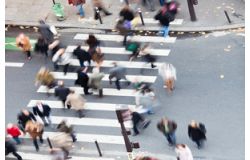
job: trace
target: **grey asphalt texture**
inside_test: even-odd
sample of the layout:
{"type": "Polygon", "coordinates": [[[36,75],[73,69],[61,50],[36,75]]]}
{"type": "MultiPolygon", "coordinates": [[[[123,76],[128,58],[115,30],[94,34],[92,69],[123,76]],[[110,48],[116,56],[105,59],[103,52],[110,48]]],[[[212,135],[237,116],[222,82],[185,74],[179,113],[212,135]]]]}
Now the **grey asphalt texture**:
{"type": "MultiPolygon", "coordinates": [[[[150,125],[142,134],[135,137],[130,136],[130,140],[139,142],[141,147],[135,152],[149,152],[161,155],[170,155],[175,156],[173,148],[169,147],[165,138],[156,128],[156,124],[160,118],[166,116],[176,121],[178,126],[176,131],[177,143],[184,143],[188,145],[197,159],[232,160],[243,160],[245,155],[244,148],[245,138],[244,105],[244,73],[245,59],[244,46],[245,42],[243,36],[237,35],[237,32],[231,32],[223,36],[216,37],[213,33],[197,36],[195,35],[178,37],[176,43],[163,45],[154,43],[153,48],[165,48],[171,49],[169,57],[162,57],[158,58],[158,62],[170,62],[177,68],[177,77],[176,88],[172,94],[167,93],[163,86],[162,80],[159,76],[153,86],[162,105],[157,110],[155,114],[145,117],[153,121],[150,125]],[[187,125],[193,119],[205,124],[207,129],[207,140],[203,149],[198,150],[193,142],[188,138],[187,131],[187,125]]],[[[36,99],[57,100],[54,96],[48,97],[44,94],[36,93],[37,87],[34,86],[34,77],[39,68],[44,65],[48,66],[53,69],[51,62],[49,61],[45,64],[44,57],[35,54],[30,62],[24,59],[27,58],[19,51],[6,51],[5,57],[6,61],[19,62],[25,62],[24,68],[6,68],[6,122],[16,122],[16,114],[28,104],[29,100],[36,99]]],[[[112,129],[105,127],[83,127],[75,126],[77,132],[88,133],[105,134],[120,135],[119,128],[112,129]]],[[[106,97],[99,99],[94,96],[85,96],[89,102],[123,103],[130,104],[134,104],[134,99],[127,97],[106,97]]],[[[111,112],[86,111],[87,117],[106,118],[116,118],[115,113],[111,112]]],[[[71,38],[76,34],[70,33],[66,33],[62,36],[62,40],[67,44],[75,44],[79,43],[71,38]]],[[[117,145],[103,145],[104,150],[111,150],[125,152],[125,147],[117,145]]],[[[74,112],[70,111],[66,113],[58,109],[51,114],[56,115],[74,116],[74,112]]],[[[139,69],[132,69],[127,72],[134,75],[139,74],[139,69]]],[[[105,42],[106,46],[120,47],[120,44],[105,42]]],[[[157,75],[157,71],[146,71],[145,75],[157,75]]],[[[89,148],[94,149],[94,145],[85,143],[83,146],[89,148]]],[[[66,81],[66,86],[73,86],[73,81],[66,81]]],[[[7,32],[5,36],[14,36],[16,33],[7,32]]],[[[103,87],[115,87],[105,83],[103,87]]],[[[37,37],[32,32],[30,36],[37,37]]],[[[120,56],[126,60],[125,56],[120,56]]],[[[105,73],[109,70],[104,69],[105,73]]]]}

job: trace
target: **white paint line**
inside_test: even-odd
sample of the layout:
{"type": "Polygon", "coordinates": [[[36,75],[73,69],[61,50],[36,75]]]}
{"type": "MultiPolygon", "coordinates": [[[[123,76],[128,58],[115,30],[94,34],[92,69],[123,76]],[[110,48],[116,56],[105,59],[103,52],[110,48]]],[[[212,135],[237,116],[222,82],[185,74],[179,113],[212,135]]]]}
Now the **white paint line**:
{"type": "MultiPolygon", "coordinates": [[[[125,55],[129,55],[133,53],[130,51],[125,50],[125,48],[108,47],[101,47],[101,49],[102,53],[107,54],[114,54],[125,55]]],[[[168,49],[149,49],[149,51],[151,55],[160,56],[168,56],[170,52],[170,50],[168,49]]],[[[69,45],[68,47],[67,45],[66,52],[68,52],[73,53],[74,49],[78,46],[69,45]]],[[[80,48],[87,50],[88,48],[87,46],[83,46],[80,48]]]]}
{"type": "MultiPolygon", "coordinates": [[[[129,40],[139,42],[144,42],[161,43],[174,43],[176,41],[176,37],[168,37],[150,36],[132,36],[134,37],[129,36],[128,39],[129,40]]],[[[124,38],[123,36],[119,35],[115,35],[99,34],[95,34],[96,38],[102,41],[113,41],[122,42],[124,38]]],[[[81,34],[79,33],[73,38],[79,40],[84,40],[88,39],[89,35],[90,34],[81,34]]]]}
{"type": "MultiPolygon", "coordinates": [[[[155,76],[144,76],[130,75],[126,75],[126,78],[130,81],[135,81],[133,80],[137,79],[144,82],[149,83],[154,83],[157,77],[155,76]]],[[[54,76],[56,79],[60,79],[75,80],[77,79],[77,73],[72,73],[68,72],[65,76],[63,72],[51,72],[54,76]]],[[[105,81],[109,81],[109,74],[105,74],[104,78],[101,80],[105,81]]],[[[92,74],[87,74],[90,75],[92,74]]],[[[124,81],[123,79],[122,81],[124,81]]]]}
{"type": "Polygon", "coordinates": [[[8,62],[5,62],[5,67],[16,67],[20,68],[23,67],[24,63],[8,62]]]}
{"type": "MultiPolygon", "coordinates": [[[[135,97],[136,95],[133,89],[123,89],[119,90],[111,88],[103,88],[103,95],[106,96],[120,96],[135,97]]],[[[71,87],[69,88],[73,90],[77,93],[80,94],[84,94],[83,92],[83,88],[81,87],[71,87]]],[[[46,86],[40,86],[38,90],[36,91],[39,93],[47,93],[47,89],[46,86]]],[[[50,93],[54,93],[54,89],[50,89],[49,92],[50,93]]],[[[94,95],[98,95],[99,94],[94,92],[94,95]]]]}
{"type": "MultiPolygon", "coordinates": [[[[139,68],[152,69],[151,66],[151,64],[147,64],[144,62],[137,62],[131,61],[133,62],[125,61],[120,61],[108,60],[104,60],[102,64],[101,63],[101,67],[113,67],[113,64],[111,63],[115,62],[119,65],[120,65],[126,68],[139,68]]],[[[75,59],[71,59],[70,64],[73,66],[80,66],[79,61],[80,60],[75,59]]],[[[160,66],[164,63],[154,63],[154,65],[159,66],[160,66]]],[[[91,63],[91,66],[96,66],[96,64],[95,63],[91,63]]],[[[157,69],[157,67],[153,68],[153,69],[157,69]]]]}
{"type": "MultiPolygon", "coordinates": [[[[39,154],[35,153],[31,153],[19,152],[18,150],[18,154],[20,154],[22,158],[22,159],[27,160],[48,160],[52,159],[52,156],[51,155],[39,154]]],[[[71,160],[116,160],[112,158],[103,158],[97,157],[99,158],[90,157],[86,157],[70,156],[72,157],[71,160]]],[[[10,154],[6,157],[12,158],[16,158],[11,154],[10,154]]],[[[34,147],[33,148],[34,150],[34,147]]]]}
{"type": "MultiPolygon", "coordinates": [[[[66,119],[69,124],[73,125],[90,126],[108,127],[115,127],[119,128],[121,127],[120,124],[117,119],[104,119],[92,118],[88,118],[82,117],[84,118],[72,117],[67,117],[51,116],[52,123],[54,124],[58,124],[64,120],[66,119]]],[[[124,124],[126,128],[132,128],[132,126],[131,121],[126,121],[124,124]]]]}
{"type": "MultiPolygon", "coordinates": [[[[152,18],[145,18],[143,19],[145,24],[151,23],[152,24],[158,24],[159,22],[159,21],[152,18]]],[[[183,23],[183,19],[176,19],[169,24],[171,25],[181,25],[183,23]]]]}
{"type": "MultiPolygon", "coordinates": [[[[118,104],[104,103],[97,103],[87,102],[85,106],[85,109],[88,110],[92,110],[109,111],[115,111],[117,109],[132,107],[135,107],[135,105],[118,104]],[[124,106],[126,107],[123,107],[124,106]]],[[[31,107],[35,106],[37,101],[41,101],[43,103],[48,105],[52,108],[60,109],[63,108],[63,105],[61,101],[44,100],[30,100],[30,101],[27,106],[27,107],[31,108],[31,107]]]]}

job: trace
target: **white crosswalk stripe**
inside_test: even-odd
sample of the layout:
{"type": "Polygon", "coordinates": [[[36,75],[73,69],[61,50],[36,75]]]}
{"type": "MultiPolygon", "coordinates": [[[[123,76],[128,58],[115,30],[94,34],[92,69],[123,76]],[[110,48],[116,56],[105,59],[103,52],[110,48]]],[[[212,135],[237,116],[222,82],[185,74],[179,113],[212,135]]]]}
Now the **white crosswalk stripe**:
{"type": "Polygon", "coordinates": [[[5,62],[5,67],[15,67],[19,68],[23,67],[24,63],[10,62],[5,62]]]}
{"type": "MultiPolygon", "coordinates": [[[[125,55],[129,55],[133,53],[130,51],[125,50],[124,46],[123,48],[111,47],[101,47],[101,49],[102,53],[107,54],[112,54],[125,55]]],[[[168,56],[170,52],[170,50],[168,49],[149,49],[150,54],[156,56],[168,56]]],[[[72,53],[77,46],[69,45],[68,47],[67,45],[66,52],[72,53]]],[[[82,49],[88,50],[88,46],[81,46],[82,49]]]]}
{"type": "MultiPolygon", "coordinates": [[[[137,79],[144,82],[149,83],[154,83],[157,77],[155,76],[142,76],[126,75],[126,78],[130,81],[135,81],[133,80],[137,79]]],[[[75,80],[77,79],[77,73],[70,73],[68,72],[65,76],[64,73],[60,72],[51,72],[56,79],[60,79],[75,80]]],[[[109,74],[105,74],[104,78],[101,80],[105,81],[109,81],[109,74]]],[[[90,73],[87,75],[91,75],[90,73]]],[[[125,80],[120,80],[123,81],[125,80]]]]}
{"type": "MultiPolygon", "coordinates": [[[[145,42],[162,43],[175,43],[176,39],[176,37],[168,37],[150,36],[146,36],[148,37],[142,36],[133,36],[132,39],[129,35],[128,40],[139,42],[145,42]]],[[[115,35],[99,34],[95,34],[96,38],[103,41],[111,41],[122,42],[124,38],[123,36],[119,35],[115,35]]],[[[82,34],[78,33],[74,38],[74,39],[79,40],[87,40],[89,36],[89,34],[82,34]]]]}

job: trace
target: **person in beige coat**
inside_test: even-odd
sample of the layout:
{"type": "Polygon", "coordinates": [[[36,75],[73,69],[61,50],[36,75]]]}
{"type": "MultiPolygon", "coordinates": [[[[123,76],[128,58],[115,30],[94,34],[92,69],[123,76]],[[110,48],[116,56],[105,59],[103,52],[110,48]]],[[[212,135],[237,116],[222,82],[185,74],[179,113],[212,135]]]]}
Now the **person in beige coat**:
{"type": "Polygon", "coordinates": [[[84,106],[86,102],[86,100],[79,94],[75,93],[75,91],[71,90],[65,102],[65,106],[69,105],[70,107],[71,108],[77,111],[79,115],[79,119],[80,118],[84,117],[83,112],[84,106]]]}

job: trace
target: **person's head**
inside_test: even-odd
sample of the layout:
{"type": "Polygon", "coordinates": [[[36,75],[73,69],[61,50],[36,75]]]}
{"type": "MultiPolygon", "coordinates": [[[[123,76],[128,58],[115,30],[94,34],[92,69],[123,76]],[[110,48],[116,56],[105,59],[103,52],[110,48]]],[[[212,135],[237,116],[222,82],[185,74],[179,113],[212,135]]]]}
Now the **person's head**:
{"type": "Polygon", "coordinates": [[[13,124],[12,123],[8,123],[7,125],[7,129],[14,127],[13,126],[13,124]]]}
{"type": "Polygon", "coordinates": [[[186,147],[186,145],[184,144],[176,144],[176,148],[181,149],[187,148],[186,147]]]}
{"type": "Polygon", "coordinates": [[[41,101],[37,101],[36,104],[37,105],[42,105],[42,102],[41,101]]]}
{"type": "Polygon", "coordinates": [[[192,120],[190,124],[192,126],[190,127],[197,128],[198,127],[198,123],[194,120],[192,120]]]}
{"type": "Polygon", "coordinates": [[[22,113],[26,116],[28,116],[29,115],[29,111],[26,109],[22,109],[22,113]]]}
{"type": "Polygon", "coordinates": [[[39,24],[45,24],[45,21],[41,19],[39,20],[39,24]]]}
{"type": "Polygon", "coordinates": [[[90,34],[86,42],[87,44],[92,45],[96,43],[97,43],[97,41],[96,37],[92,34],[90,34]]]}
{"type": "Polygon", "coordinates": [[[58,82],[58,86],[61,87],[65,86],[64,85],[64,81],[60,80],[58,82]]]}

